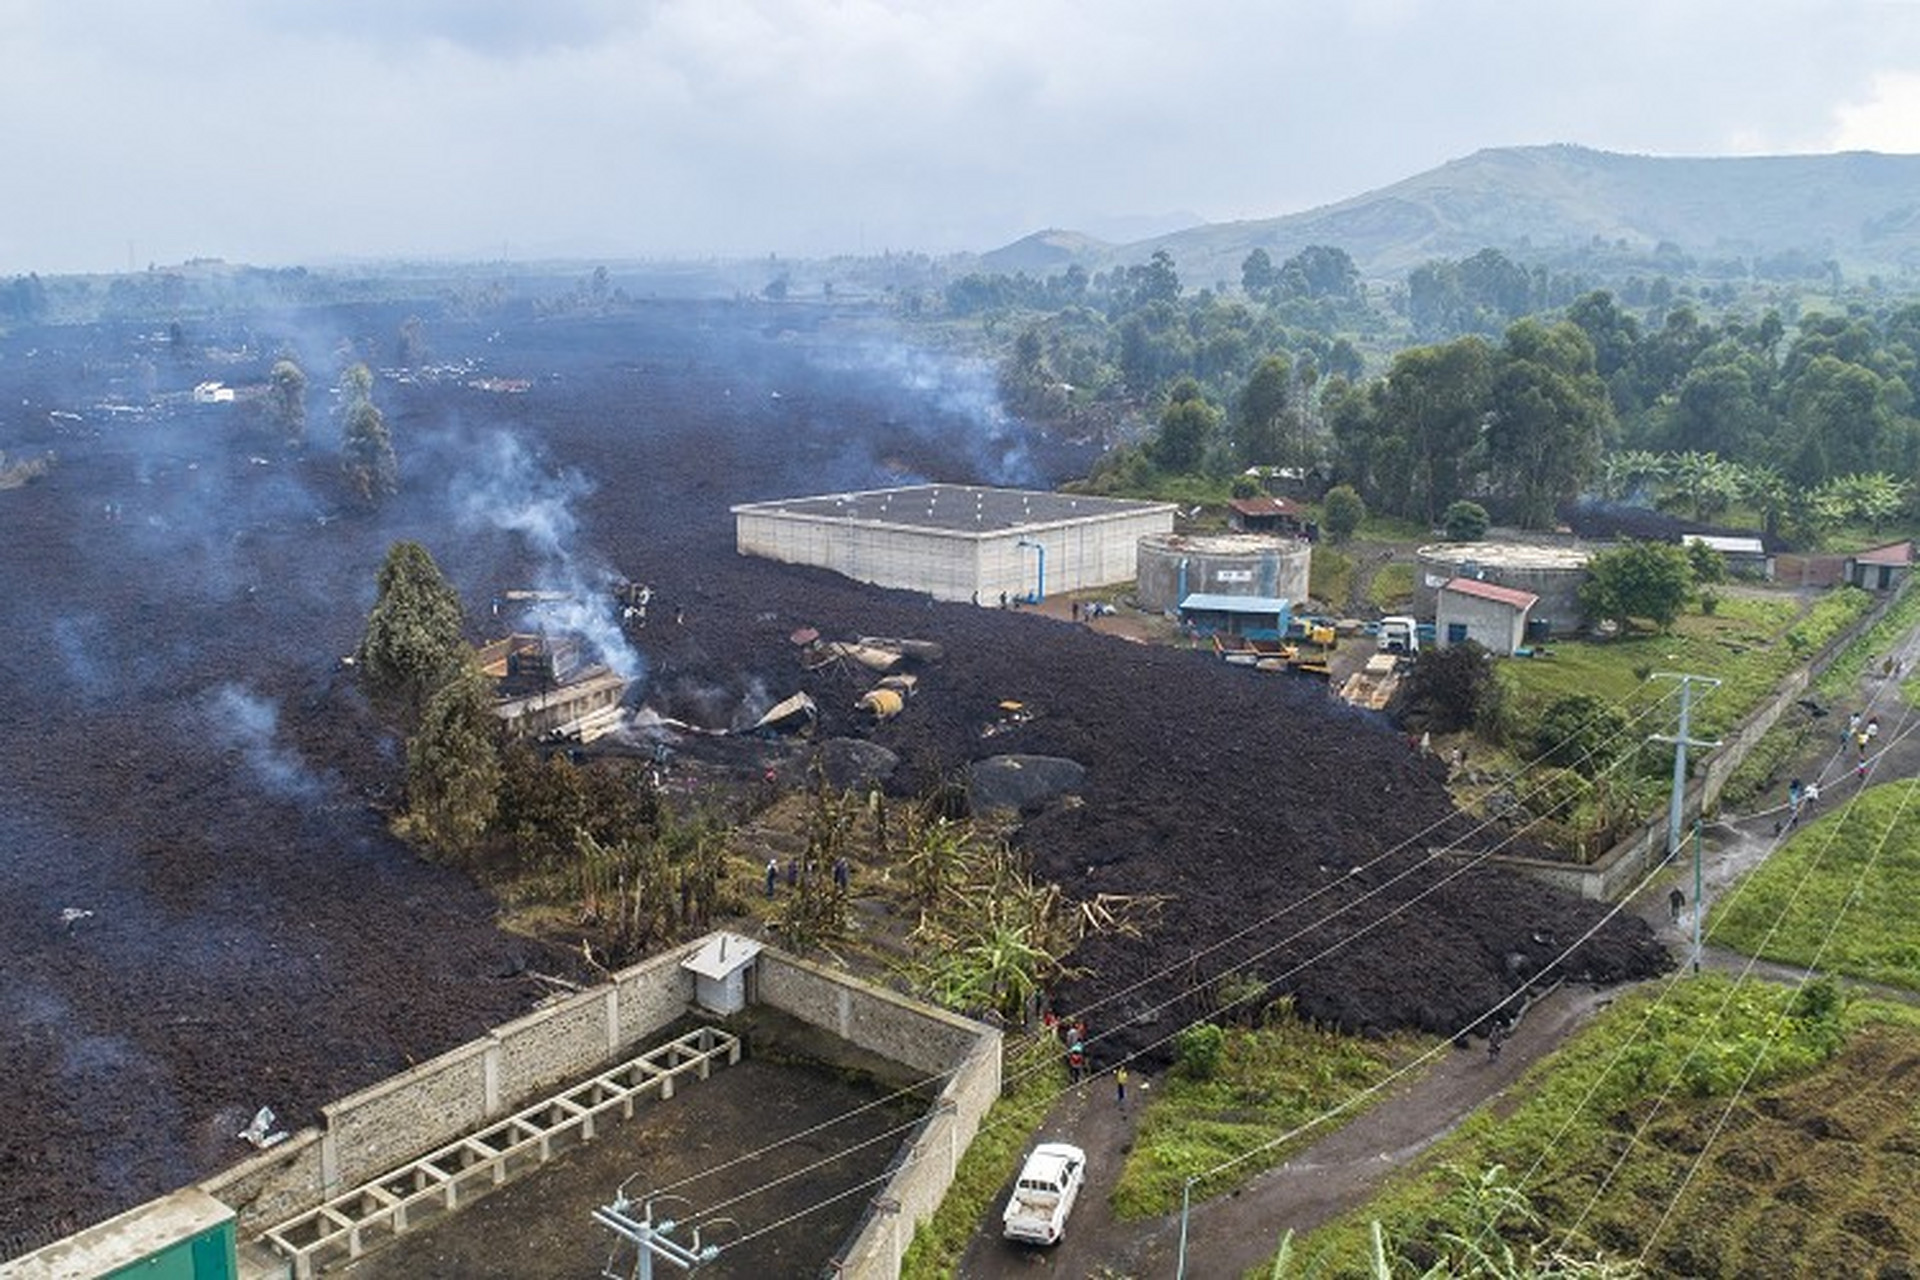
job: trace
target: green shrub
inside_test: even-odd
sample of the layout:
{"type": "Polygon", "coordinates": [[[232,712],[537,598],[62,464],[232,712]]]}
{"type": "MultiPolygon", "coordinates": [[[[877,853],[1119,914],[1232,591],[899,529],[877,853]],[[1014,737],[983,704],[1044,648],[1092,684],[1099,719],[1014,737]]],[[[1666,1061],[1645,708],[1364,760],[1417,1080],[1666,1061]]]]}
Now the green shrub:
{"type": "Polygon", "coordinates": [[[1197,1080],[1211,1079],[1218,1071],[1226,1046],[1226,1033],[1216,1025],[1204,1023],[1188,1027],[1179,1033],[1175,1040],[1177,1066],[1185,1075],[1197,1080]]]}

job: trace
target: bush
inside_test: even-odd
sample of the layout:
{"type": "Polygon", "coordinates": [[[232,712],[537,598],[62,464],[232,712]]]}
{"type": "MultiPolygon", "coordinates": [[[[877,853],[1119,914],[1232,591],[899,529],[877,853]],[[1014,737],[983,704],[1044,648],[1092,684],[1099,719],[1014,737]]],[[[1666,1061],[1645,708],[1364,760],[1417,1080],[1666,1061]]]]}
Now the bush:
{"type": "Polygon", "coordinates": [[[1468,500],[1459,500],[1450,504],[1445,510],[1442,517],[1443,529],[1448,540],[1458,542],[1472,542],[1482,540],[1486,535],[1490,526],[1490,518],[1485,508],[1479,504],[1468,500]]]}
{"type": "Polygon", "coordinates": [[[1533,733],[1535,750],[1549,762],[1562,767],[1593,772],[1604,766],[1619,753],[1626,724],[1625,713],[1603,698],[1590,694],[1572,694],[1557,699],[1543,711],[1533,733]]]}
{"type": "Polygon", "coordinates": [[[1227,1036],[1223,1029],[1215,1025],[1203,1023],[1188,1027],[1179,1033],[1175,1042],[1177,1067],[1190,1078],[1201,1080],[1211,1079],[1218,1070],[1224,1054],[1227,1036]]]}
{"type": "Polygon", "coordinates": [[[1367,507],[1359,495],[1350,485],[1339,485],[1328,491],[1323,504],[1322,523],[1330,537],[1336,542],[1349,541],[1366,517],[1367,507]]]}

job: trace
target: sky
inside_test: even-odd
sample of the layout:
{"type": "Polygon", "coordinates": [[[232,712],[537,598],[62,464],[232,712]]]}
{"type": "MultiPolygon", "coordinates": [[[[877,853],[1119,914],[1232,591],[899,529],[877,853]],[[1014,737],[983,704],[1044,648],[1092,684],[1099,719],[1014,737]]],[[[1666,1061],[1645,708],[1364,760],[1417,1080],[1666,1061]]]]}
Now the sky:
{"type": "Polygon", "coordinates": [[[209,257],[269,266],[388,259],[752,257],[991,249],[1035,230],[1064,226],[1123,241],[1185,223],[1279,216],[1357,195],[1486,147],[1557,142],[1661,155],[1774,154],[1858,149],[1920,153],[1920,0],[946,0],[0,0],[0,273],[121,270],[209,257]]]}

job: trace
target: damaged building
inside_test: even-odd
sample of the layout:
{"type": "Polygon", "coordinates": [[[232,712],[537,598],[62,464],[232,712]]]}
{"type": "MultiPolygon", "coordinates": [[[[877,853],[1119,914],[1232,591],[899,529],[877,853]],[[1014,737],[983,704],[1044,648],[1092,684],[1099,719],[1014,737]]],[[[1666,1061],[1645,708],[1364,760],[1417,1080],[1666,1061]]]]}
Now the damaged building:
{"type": "Polygon", "coordinates": [[[482,646],[476,655],[483,671],[495,681],[495,713],[517,737],[562,738],[589,741],[617,723],[630,681],[604,664],[586,662],[583,644],[578,637],[516,633],[482,646]]]}

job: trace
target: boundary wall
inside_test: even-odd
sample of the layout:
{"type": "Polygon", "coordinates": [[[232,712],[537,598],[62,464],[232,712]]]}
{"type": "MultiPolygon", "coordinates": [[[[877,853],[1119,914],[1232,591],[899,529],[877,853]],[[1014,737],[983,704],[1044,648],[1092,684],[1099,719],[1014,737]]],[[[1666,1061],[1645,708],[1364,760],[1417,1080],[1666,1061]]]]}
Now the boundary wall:
{"type": "Polygon", "coordinates": [[[200,1188],[235,1209],[243,1240],[306,1210],[340,1190],[383,1174],[503,1115],[544,1090],[591,1072],[685,1014],[693,998],[693,977],[679,966],[693,948],[682,946],[616,973],[611,982],[569,996],[411,1069],[322,1108],[324,1127],[305,1129],[284,1142],[200,1184],[200,1188]]]}
{"type": "MultiPolygon", "coordinates": [[[[1682,830],[1715,805],[1729,778],[1754,748],[1823,671],[1882,618],[1901,593],[1895,591],[1878,600],[1854,625],[1829,642],[1813,659],[1780,680],[1773,694],[1726,736],[1721,746],[1703,757],[1704,765],[1686,786],[1682,806],[1682,830]]],[[[1550,883],[1590,899],[1616,901],[1656,865],[1665,860],[1668,819],[1664,811],[1588,865],[1494,855],[1489,862],[1550,883]]]]}
{"type": "Polygon", "coordinates": [[[888,1181],[875,1193],[862,1223],[831,1266],[835,1275],[853,1280],[891,1280],[899,1275],[901,1260],[918,1226],[932,1216],[950,1187],[959,1162],[1001,1089],[1002,1035],[996,1029],[920,1003],[820,965],[777,952],[763,951],[757,961],[754,999],[928,1075],[946,1075],[928,1118],[901,1148],[888,1181]]]}

